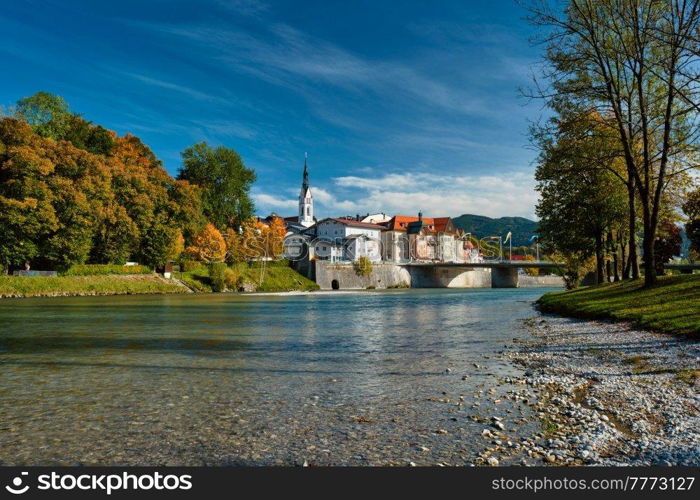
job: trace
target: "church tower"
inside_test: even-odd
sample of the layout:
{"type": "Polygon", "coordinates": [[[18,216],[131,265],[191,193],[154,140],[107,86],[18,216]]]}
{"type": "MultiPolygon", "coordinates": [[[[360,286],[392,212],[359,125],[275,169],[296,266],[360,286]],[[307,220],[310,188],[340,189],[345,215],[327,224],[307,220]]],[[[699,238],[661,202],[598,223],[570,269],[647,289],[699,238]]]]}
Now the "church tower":
{"type": "Polygon", "coordinates": [[[307,155],[305,152],[305,159],[303,175],[303,180],[299,200],[299,209],[298,222],[305,227],[309,227],[314,224],[313,209],[313,200],[310,189],[309,182],[307,160],[307,155]]]}

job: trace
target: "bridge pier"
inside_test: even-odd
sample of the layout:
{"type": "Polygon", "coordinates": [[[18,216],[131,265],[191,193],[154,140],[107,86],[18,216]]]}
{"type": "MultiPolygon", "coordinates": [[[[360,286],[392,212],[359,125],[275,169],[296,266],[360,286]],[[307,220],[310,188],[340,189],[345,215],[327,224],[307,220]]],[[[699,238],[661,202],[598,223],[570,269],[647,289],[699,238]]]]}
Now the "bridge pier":
{"type": "Polygon", "coordinates": [[[514,267],[497,267],[493,266],[491,273],[492,288],[517,288],[519,285],[519,281],[518,268],[514,267]]]}

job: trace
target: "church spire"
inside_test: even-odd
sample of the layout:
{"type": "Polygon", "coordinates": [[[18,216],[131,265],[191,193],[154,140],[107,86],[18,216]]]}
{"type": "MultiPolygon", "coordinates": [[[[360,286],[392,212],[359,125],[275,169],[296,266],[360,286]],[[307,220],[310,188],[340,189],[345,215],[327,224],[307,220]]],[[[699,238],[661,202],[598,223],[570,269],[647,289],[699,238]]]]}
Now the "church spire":
{"type": "Polygon", "coordinates": [[[314,224],[313,209],[313,200],[309,184],[309,180],[307,160],[308,155],[305,153],[304,169],[303,174],[303,181],[299,199],[299,213],[298,222],[305,227],[309,227],[314,224]]]}
{"type": "Polygon", "coordinates": [[[305,195],[306,192],[309,188],[309,181],[308,172],[307,159],[308,155],[305,151],[305,156],[304,167],[303,176],[302,191],[305,195]]]}

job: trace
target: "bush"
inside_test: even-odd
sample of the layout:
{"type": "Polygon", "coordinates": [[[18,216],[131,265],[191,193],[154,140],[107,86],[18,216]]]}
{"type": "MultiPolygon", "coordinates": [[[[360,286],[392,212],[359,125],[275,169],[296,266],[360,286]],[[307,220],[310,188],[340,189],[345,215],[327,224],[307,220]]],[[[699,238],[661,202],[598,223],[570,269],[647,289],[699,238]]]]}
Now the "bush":
{"type": "Polygon", "coordinates": [[[240,287],[242,283],[242,279],[241,275],[232,269],[227,268],[224,273],[224,282],[227,289],[232,290],[236,290],[240,287]]]}
{"type": "Polygon", "coordinates": [[[199,268],[202,264],[201,262],[193,260],[183,260],[181,263],[181,272],[191,272],[199,268]]]}
{"type": "Polygon", "coordinates": [[[229,271],[228,266],[224,263],[212,263],[209,267],[209,275],[213,291],[218,292],[222,292],[226,290],[226,271],[229,271]]]}
{"type": "Polygon", "coordinates": [[[116,275],[137,274],[151,274],[154,272],[150,267],[141,265],[129,266],[114,264],[83,264],[81,265],[74,265],[61,274],[64,276],[80,276],[103,275],[118,274],[116,275]]]}
{"type": "Polygon", "coordinates": [[[353,263],[353,267],[355,272],[358,276],[369,276],[372,272],[372,263],[368,257],[362,256],[353,263]]]}
{"type": "Polygon", "coordinates": [[[389,289],[399,289],[410,288],[410,284],[406,282],[402,282],[400,283],[386,287],[389,289]]]}

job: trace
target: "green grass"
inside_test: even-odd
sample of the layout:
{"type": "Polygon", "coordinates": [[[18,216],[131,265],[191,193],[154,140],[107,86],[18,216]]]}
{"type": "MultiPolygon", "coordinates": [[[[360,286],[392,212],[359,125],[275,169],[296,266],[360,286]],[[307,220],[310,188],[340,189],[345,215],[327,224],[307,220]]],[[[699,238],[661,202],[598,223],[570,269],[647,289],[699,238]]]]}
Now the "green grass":
{"type": "Polygon", "coordinates": [[[152,274],[154,270],[149,267],[141,265],[128,266],[113,264],[84,264],[82,265],[74,265],[64,272],[61,273],[62,276],[84,276],[107,275],[114,275],[118,274],[122,275],[145,274],[152,274]]]}
{"type": "MultiPolygon", "coordinates": [[[[264,263],[258,262],[233,264],[231,268],[246,282],[254,284],[256,291],[261,292],[308,291],[320,289],[318,285],[290,268],[286,261],[264,263]],[[259,282],[262,275],[262,283],[259,282]]],[[[207,266],[201,264],[188,272],[176,273],[177,277],[193,290],[197,292],[212,292],[212,287],[207,266]]]]}
{"type": "Polygon", "coordinates": [[[549,293],[539,299],[538,303],[542,311],[583,318],[595,318],[630,321],[634,326],[669,333],[687,335],[696,338],[700,338],[700,275],[676,275],[659,277],[658,284],[645,289],[642,280],[603,284],[569,291],[549,293]]]}
{"type": "Polygon", "coordinates": [[[694,369],[685,369],[678,372],[676,376],[677,379],[688,384],[692,386],[697,383],[700,379],[700,370],[694,369]]]}
{"type": "Polygon", "coordinates": [[[187,291],[183,287],[152,274],[144,275],[112,275],[78,276],[38,277],[8,276],[0,276],[0,298],[7,297],[37,297],[60,296],[89,295],[140,294],[182,293],[187,291]]]}

